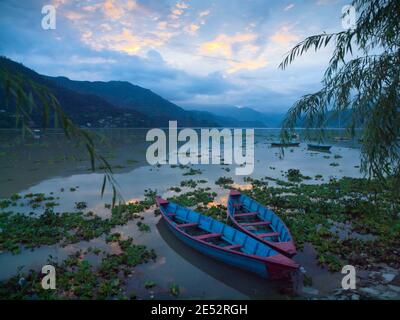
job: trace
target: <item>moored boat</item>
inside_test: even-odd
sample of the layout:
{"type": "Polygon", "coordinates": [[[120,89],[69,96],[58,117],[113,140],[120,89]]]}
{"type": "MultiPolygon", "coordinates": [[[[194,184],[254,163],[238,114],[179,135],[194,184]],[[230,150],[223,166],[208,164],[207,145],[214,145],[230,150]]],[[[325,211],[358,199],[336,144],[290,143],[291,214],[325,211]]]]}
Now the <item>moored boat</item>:
{"type": "Polygon", "coordinates": [[[249,197],[233,189],[230,193],[228,201],[228,216],[238,229],[251,236],[288,257],[292,257],[296,254],[296,250],[294,242],[289,230],[282,220],[271,210],[255,201],[249,197]]]}
{"type": "Polygon", "coordinates": [[[328,152],[329,152],[332,146],[330,145],[311,144],[308,144],[308,149],[313,150],[328,152]]]}
{"type": "Polygon", "coordinates": [[[300,143],[298,142],[273,142],[272,144],[271,142],[271,147],[299,147],[300,145],[300,143]]]}
{"type": "Polygon", "coordinates": [[[184,207],[157,197],[156,201],[161,213],[169,228],[175,235],[179,239],[191,247],[204,254],[233,266],[255,273],[265,278],[272,279],[280,279],[290,277],[292,273],[298,271],[299,265],[291,259],[279,253],[272,248],[244,233],[228,225],[184,207]]]}

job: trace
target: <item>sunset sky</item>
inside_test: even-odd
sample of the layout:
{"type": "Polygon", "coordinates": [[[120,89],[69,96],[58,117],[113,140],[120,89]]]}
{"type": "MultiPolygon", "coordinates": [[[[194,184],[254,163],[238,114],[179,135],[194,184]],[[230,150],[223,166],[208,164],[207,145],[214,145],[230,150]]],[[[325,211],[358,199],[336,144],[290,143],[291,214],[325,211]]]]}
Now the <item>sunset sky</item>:
{"type": "Polygon", "coordinates": [[[300,59],[286,71],[279,70],[278,65],[288,50],[307,36],[323,32],[341,32],[341,9],[350,1],[334,0],[271,1],[265,0],[195,0],[187,1],[149,0],[90,0],[86,1],[64,0],[0,0],[0,54],[18,61],[40,73],[54,76],[61,75],[77,80],[125,80],[150,89],[179,105],[208,104],[247,106],[263,111],[284,112],[302,95],[317,89],[333,48],[328,48],[316,54],[312,53],[300,59]],[[56,30],[43,30],[41,26],[41,7],[50,3],[56,7],[57,17],[56,30]]]}

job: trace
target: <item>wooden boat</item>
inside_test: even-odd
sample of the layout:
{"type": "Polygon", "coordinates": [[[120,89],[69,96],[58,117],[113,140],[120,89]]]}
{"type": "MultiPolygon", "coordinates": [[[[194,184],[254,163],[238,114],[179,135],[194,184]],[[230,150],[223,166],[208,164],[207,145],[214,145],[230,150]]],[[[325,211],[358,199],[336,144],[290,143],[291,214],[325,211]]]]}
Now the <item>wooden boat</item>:
{"type": "Polygon", "coordinates": [[[271,142],[271,147],[299,147],[300,145],[300,143],[298,142],[286,142],[288,143],[282,142],[273,142],[272,144],[271,142]]]}
{"type": "Polygon", "coordinates": [[[308,144],[308,149],[312,150],[316,150],[320,151],[329,152],[332,146],[328,145],[311,144],[308,144]]]}
{"type": "Polygon", "coordinates": [[[291,257],[296,254],[296,250],[293,239],[289,230],[281,219],[271,210],[255,201],[249,197],[233,189],[230,193],[228,201],[228,215],[234,224],[238,229],[260,241],[266,245],[287,256],[291,257]]]}
{"type": "Polygon", "coordinates": [[[344,137],[336,136],[338,137],[334,137],[334,140],[337,141],[345,142],[346,141],[350,141],[351,139],[352,138],[344,137]]]}
{"type": "Polygon", "coordinates": [[[162,215],[171,231],[175,234],[176,237],[188,245],[202,253],[231,265],[253,272],[265,278],[272,279],[280,279],[290,277],[292,273],[298,271],[299,265],[291,259],[279,253],[265,244],[228,225],[184,207],[157,197],[156,201],[162,215]]]}

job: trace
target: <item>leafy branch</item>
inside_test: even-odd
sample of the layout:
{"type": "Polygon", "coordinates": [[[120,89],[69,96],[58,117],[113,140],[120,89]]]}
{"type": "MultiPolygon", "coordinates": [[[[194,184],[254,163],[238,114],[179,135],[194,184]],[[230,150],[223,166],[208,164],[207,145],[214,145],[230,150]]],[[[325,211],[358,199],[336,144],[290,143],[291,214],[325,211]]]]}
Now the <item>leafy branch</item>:
{"type": "Polygon", "coordinates": [[[356,27],[350,30],[329,34],[324,33],[307,38],[295,46],[286,56],[279,66],[283,71],[298,58],[313,49],[317,51],[333,42],[334,50],[322,81],[322,88],[317,92],[305,95],[298,100],[288,112],[284,120],[281,133],[282,139],[288,139],[301,118],[306,129],[319,129],[322,135],[329,115],[336,116],[346,110],[350,111],[351,117],[348,123],[349,132],[354,136],[356,127],[362,127],[362,168],[365,173],[383,179],[389,176],[394,177],[395,186],[399,191],[400,181],[400,25],[400,2],[396,0],[354,0],[352,4],[356,9],[358,16],[356,27]]]}
{"type": "Polygon", "coordinates": [[[29,125],[32,120],[32,114],[38,111],[41,112],[43,121],[42,125],[44,129],[49,126],[51,117],[53,118],[55,128],[61,127],[64,133],[68,139],[78,142],[78,145],[86,148],[90,158],[91,168],[93,172],[96,170],[96,162],[103,169],[104,175],[101,191],[103,197],[107,183],[112,189],[112,204],[114,208],[116,200],[123,201],[117,182],[114,177],[112,168],[108,162],[96,149],[92,134],[86,130],[78,127],[74,124],[64,112],[60,104],[57,99],[47,87],[36,82],[20,74],[15,74],[4,68],[0,68],[0,83],[4,89],[7,100],[6,103],[12,102],[15,106],[16,114],[16,126],[22,128],[23,134],[28,133],[34,135],[29,125]]]}

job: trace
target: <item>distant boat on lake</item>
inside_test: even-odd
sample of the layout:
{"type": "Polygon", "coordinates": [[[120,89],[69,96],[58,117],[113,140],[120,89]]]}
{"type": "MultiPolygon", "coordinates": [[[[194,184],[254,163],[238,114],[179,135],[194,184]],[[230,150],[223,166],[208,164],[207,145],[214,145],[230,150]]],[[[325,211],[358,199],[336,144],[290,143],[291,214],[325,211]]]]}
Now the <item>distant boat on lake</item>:
{"type": "Polygon", "coordinates": [[[179,239],[189,246],[200,252],[225,263],[257,274],[265,278],[272,279],[280,279],[289,277],[298,270],[299,265],[291,259],[279,253],[271,247],[256,239],[228,225],[184,207],[157,197],[156,201],[161,213],[169,228],[175,235],[179,239]]]}
{"type": "Polygon", "coordinates": [[[271,142],[271,147],[299,147],[300,145],[300,143],[298,142],[273,142],[272,144],[271,142]]]}
{"type": "Polygon", "coordinates": [[[307,145],[309,150],[314,150],[318,151],[329,152],[332,146],[330,145],[311,144],[309,144],[307,145]]]}

